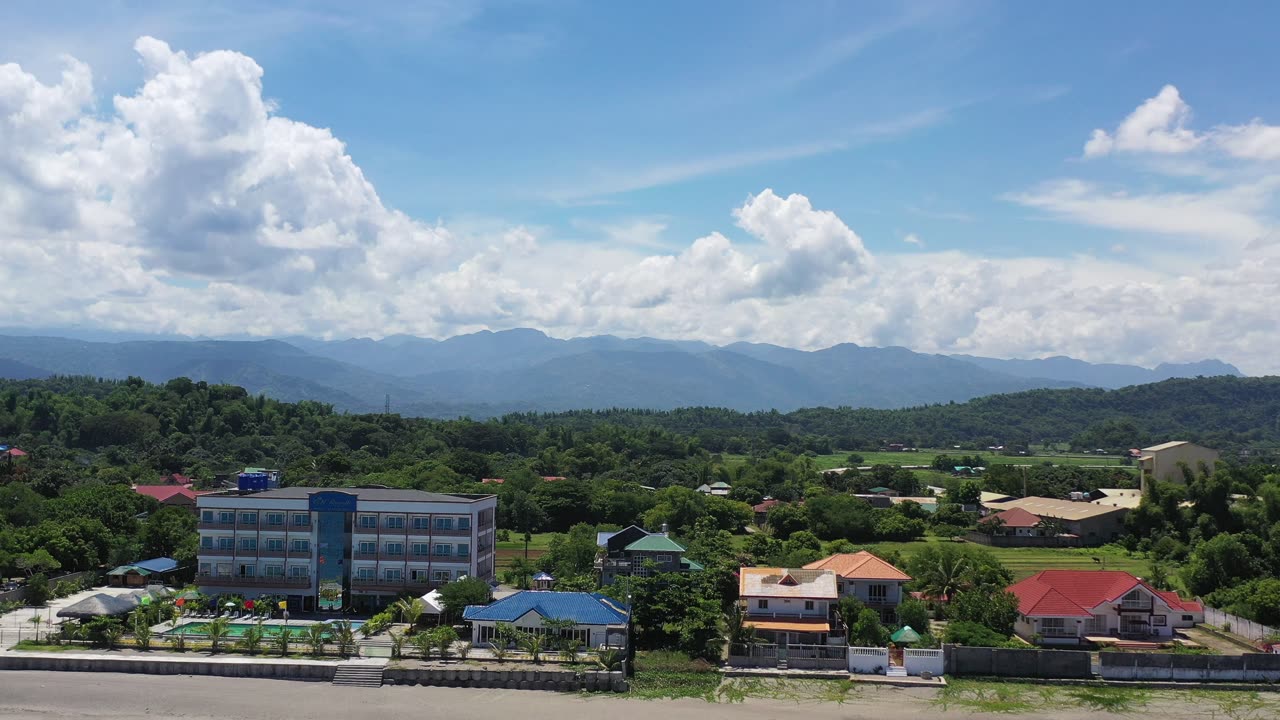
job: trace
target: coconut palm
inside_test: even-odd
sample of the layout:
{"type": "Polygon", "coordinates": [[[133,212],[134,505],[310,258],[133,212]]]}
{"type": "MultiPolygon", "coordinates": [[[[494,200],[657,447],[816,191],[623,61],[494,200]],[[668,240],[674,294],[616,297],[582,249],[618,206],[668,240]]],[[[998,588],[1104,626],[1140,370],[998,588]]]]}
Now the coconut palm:
{"type": "Polygon", "coordinates": [[[173,649],[178,652],[186,652],[186,634],[184,630],[176,636],[173,643],[173,649]]]}
{"type": "Polygon", "coordinates": [[[541,652],[546,648],[546,636],[538,633],[527,632],[521,634],[518,644],[521,649],[528,653],[532,662],[536,663],[540,663],[541,652]]]}
{"type": "Polygon", "coordinates": [[[508,655],[509,651],[505,642],[496,640],[490,642],[490,651],[494,657],[499,663],[503,663],[508,655]]]}
{"type": "Polygon", "coordinates": [[[118,643],[124,634],[124,629],[119,623],[113,623],[103,627],[101,631],[101,636],[105,644],[108,649],[115,649],[118,643]]]}
{"type": "Polygon", "coordinates": [[[260,648],[265,638],[266,633],[261,620],[253,626],[247,629],[241,639],[240,644],[250,655],[256,655],[260,648]]]}
{"type": "Polygon", "coordinates": [[[434,647],[434,639],[431,633],[422,632],[413,636],[412,641],[414,645],[419,651],[421,659],[425,661],[429,659],[431,651],[434,647]]]}
{"type": "Polygon", "coordinates": [[[350,656],[354,651],[357,645],[356,634],[351,622],[346,619],[335,624],[332,629],[333,637],[339,648],[339,653],[344,657],[350,656]]]}
{"type": "Polygon", "coordinates": [[[402,598],[393,604],[393,609],[399,614],[401,621],[411,626],[415,626],[426,609],[425,604],[418,598],[402,598]]]}
{"type": "Polygon", "coordinates": [[[582,645],[581,641],[575,638],[569,638],[562,641],[560,653],[562,660],[566,662],[572,662],[576,661],[579,652],[582,645]]]}
{"type": "Polygon", "coordinates": [[[326,623],[315,623],[308,626],[304,634],[306,642],[311,650],[311,654],[316,656],[323,655],[326,641],[331,627],[326,623]]]}
{"type": "Polygon", "coordinates": [[[215,653],[219,652],[222,642],[229,636],[230,630],[230,623],[228,619],[224,617],[220,617],[212,620],[205,626],[205,634],[211,644],[211,652],[215,653]]]}
{"type": "Polygon", "coordinates": [[[279,653],[282,658],[288,654],[290,643],[293,637],[293,630],[287,627],[282,627],[273,638],[273,643],[274,647],[279,653]]]}
{"type": "Polygon", "coordinates": [[[137,647],[142,650],[149,650],[152,637],[152,632],[145,613],[141,614],[135,612],[133,619],[133,634],[137,647]]]}
{"type": "Polygon", "coordinates": [[[615,648],[602,648],[596,651],[596,662],[603,670],[610,671],[618,669],[625,658],[625,653],[621,649],[615,648]]]}
{"type": "Polygon", "coordinates": [[[927,597],[945,602],[971,583],[971,575],[973,568],[969,558],[966,554],[951,546],[944,546],[929,555],[926,562],[922,562],[915,575],[921,589],[927,597]]]}
{"type": "Polygon", "coordinates": [[[403,656],[403,652],[407,639],[405,635],[391,630],[389,634],[391,646],[391,653],[392,659],[399,659],[403,656]]]}

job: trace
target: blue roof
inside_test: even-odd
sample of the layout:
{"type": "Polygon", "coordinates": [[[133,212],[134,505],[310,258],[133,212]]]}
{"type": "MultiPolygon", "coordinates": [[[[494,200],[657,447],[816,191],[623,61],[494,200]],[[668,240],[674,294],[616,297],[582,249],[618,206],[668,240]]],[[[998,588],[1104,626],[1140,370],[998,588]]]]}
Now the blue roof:
{"type": "Polygon", "coordinates": [[[554,580],[554,577],[548,573],[544,572],[540,572],[533,576],[533,580],[554,580]]]}
{"type": "Polygon", "coordinates": [[[171,558],[165,557],[159,557],[133,563],[133,566],[155,573],[160,573],[169,572],[177,569],[178,565],[177,561],[171,558]]]}
{"type": "Polygon", "coordinates": [[[625,605],[600,593],[540,591],[521,591],[486,606],[472,605],[466,607],[463,614],[463,620],[474,621],[514,622],[532,610],[546,619],[567,619],[581,625],[614,625],[625,624],[627,620],[625,605]]]}

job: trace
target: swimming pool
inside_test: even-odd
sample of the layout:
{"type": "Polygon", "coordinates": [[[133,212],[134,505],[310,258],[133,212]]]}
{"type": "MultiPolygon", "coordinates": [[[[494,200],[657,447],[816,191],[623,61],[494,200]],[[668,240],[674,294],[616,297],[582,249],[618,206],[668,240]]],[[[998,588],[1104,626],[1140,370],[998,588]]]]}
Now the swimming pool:
{"type": "MultiPolygon", "coordinates": [[[[181,634],[189,636],[203,636],[208,625],[208,621],[199,621],[195,622],[189,622],[164,632],[163,636],[175,636],[181,634]]],[[[287,627],[293,632],[295,636],[306,631],[307,626],[319,623],[300,621],[288,625],[270,624],[263,624],[264,634],[269,637],[279,634],[281,628],[287,627]]],[[[229,623],[228,628],[228,637],[237,638],[243,637],[247,630],[256,626],[256,623],[229,623]]],[[[351,620],[352,629],[357,629],[365,622],[361,620],[351,620]]]]}

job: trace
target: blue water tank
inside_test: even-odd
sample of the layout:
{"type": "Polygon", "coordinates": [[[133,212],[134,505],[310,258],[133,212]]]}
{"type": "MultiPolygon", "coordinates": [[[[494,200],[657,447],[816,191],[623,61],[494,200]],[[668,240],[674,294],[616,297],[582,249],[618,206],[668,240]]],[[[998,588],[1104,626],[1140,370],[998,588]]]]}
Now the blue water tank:
{"type": "Polygon", "coordinates": [[[238,477],[238,489],[241,491],[263,491],[268,489],[268,474],[264,473],[241,473],[238,477]]]}

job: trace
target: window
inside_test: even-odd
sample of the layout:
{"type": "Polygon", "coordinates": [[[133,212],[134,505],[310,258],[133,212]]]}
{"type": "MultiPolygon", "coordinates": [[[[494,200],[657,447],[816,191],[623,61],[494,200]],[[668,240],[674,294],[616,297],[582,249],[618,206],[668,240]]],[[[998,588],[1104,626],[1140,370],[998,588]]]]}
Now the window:
{"type": "Polygon", "coordinates": [[[246,551],[256,551],[257,547],[257,539],[253,538],[245,537],[240,539],[240,549],[246,551]]]}
{"type": "Polygon", "coordinates": [[[430,526],[429,518],[425,517],[414,517],[412,520],[412,527],[417,530],[427,530],[430,526]]]}
{"type": "Polygon", "coordinates": [[[837,590],[838,594],[843,595],[845,591],[845,586],[843,582],[837,582],[837,590]]]}
{"type": "Polygon", "coordinates": [[[416,556],[425,556],[429,555],[429,545],[426,543],[412,543],[411,550],[412,554],[416,556]]]}
{"type": "Polygon", "coordinates": [[[404,544],[399,542],[388,542],[385,546],[385,551],[387,555],[398,556],[403,555],[404,551],[404,544]]]}
{"type": "Polygon", "coordinates": [[[757,609],[762,610],[767,610],[769,606],[767,599],[757,599],[757,609]]]}
{"type": "Polygon", "coordinates": [[[440,530],[453,530],[453,518],[435,518],[435,529],[440,530]]]}
{"type": "Polygon", "coordinates": [[[1167,615],[1151,615],[1151,625],[1154,627],[1163,627],[1167,625],[1167,615]]]}
{"type": "Polygon", "coordinates": [[[425,582],[428,578],[428,574],[426,570],[414,569],[410,571],[410,578],[415,582],[425,582]]]}
{"type": "Polygon", "coordinates": [[[886,584],[873,584],[868,586],[868,602],[881,603],[886,602],[888,593],[886,584]]]}
{"type": "Polygon", "coordinates": [[[307,578],[309,575],[309,568],[304,565],[294,565],[289,568],[289,575],[293,578],[307,578]]]}
{"type": "Polygon", "coordinates": [[[218,543],[219,549],[224,550],[232,550],[234,546],[234,539],[230,537],[222,537],[218,539],[218,543]]]}
{"type": "Polygon", "coordinates": [[[256,576],[256,566],[252,565],[240,565],[240,577],[248,578],[252,578],[256,576]]]}
{"type": "Polygon", "coordinates": [[[815,608],[815,602],[811,600],[806,600],[803,608],[807,611],[813,611],[815,608]]]}
{"type": "Polygon", "coordinates": [[[671,556],[668,554],[660,554],[655,556],[655,562],[660,563],[671,563],[671,556]]]}
{"type": "Polygon", "coordinates": [[[470,517],[460,517],[457,521],[457,526],[459,530],[470,530],[470,517]]]}
{"type": "Polygon", "coordinates": [[[401,581],[403,578],[401,569],[395,568],[389,568],[384,570],[384,579],[388,581],[401,581]]]}
{"type": "Polygon", "coordinates": [[[267,513],[265,517],[268,526],[284,526],[284,513],[267,513]]]}
{"type": "Polygon", "coordinates": [[[456,555],[460,557],[464,557],[469,556],[469,543],[458,543],[456,546],[456,555]]]}
{"type": "Polygon", "coordinates": [[[295,539],[291,541],[290,550],[292,552],[310,552],[309,540],[303,539],[295,539]]]}
{"type": "Polygon", "coordinates": [[[377,553],[377,545],[376,541],[361,541],[358,546],[358,553],[364,555],[372,555],[377,553]]]}
{"type": "Polygon", "coordinates": [[[285,545],[283,538],[268,538],[266,541],[266,550],[279,552],[284,550],[285,545]]]}
{"type": "Polygon", "coordinates": [[[213,549],[214,545],[214,538],[211,536],[202,536],[200,540],[200,547],[203,549],[213,549]]]}
{"type": "Polygon", "coordinates": [[[283,577],[284,573],[283,565],[268,565],[264,567],[264,575],[267,577],[283,577]]]}
{"type": "Polygon", "coordinates": [[[373,580],[375,577],[375,568],[365,566],[367,567],[361,567],[357,569],[357,578],[361,580],[373,580]]]}
{"type": "Polygon", "coordinates": [[[358,522],[360,529],[376,529],[377,525],[377,519],[375,515],[360,515],[358,522]]]}
{"type": "Polygon", "coordinates": [[[452,544],[437,544],[435,547],[435,556],[447,556],[452,554],[452,544]]]}
{"type": "Polygon", "coordinates": [[[1182,621],[1185,622],[1193,622],[1194,620],[1194,616],[1192,615],[1182,615],[1182,621]]]}
{"type": "Polygon", "coordinates": [[[211,563],[199,563],[199,574],[208,576],[211,572],[212,567],[211,563]]]}
{"type": "Polygon", "coordinates": [[[1122,609],[1137,609],[1146,610],[1152,607],[1151,596],[1141,590],[1135,589],[1124,596],[1121,605],[1122,609]]]}
{"type": "Polygon", "coordinates": [[[1066,635],[1065,622],[1064,618],[1042,618],[1040,622],[1040,630],[1043,635],[1066,635]]]}
{"type": "Polygon", "coordinates": [[[246,512],[240,514],[240,523],[245,524],[256,525],[258,521],[258,516],[257,512],[246,512]]]}
{"type": "Polygon", "coordinates": [[[433,573],[433,581],[438,582],[448,582],[450,579],[450,574],[448,570],[435,570],[433,573]]]}
{"type": "Polygon", "coordinates": [[[386,518],[386,528],[391,529],[403,529],[405,526],[405,518],[402,516],[391,516],[386,518]]]}
{"type": "Polygon", "coordinates": [[[219,522],[225,524],[230,524],[234,522],[235,516],[234,511],[220,511],[219,514],[219,522]]]}
{"type": "Polygon", "coordinates": [[[214,522],[214,512],[211,510],[203,510],[201,516],[201,521],[203,522],[210,523],[214,522]]]}
{"type": "Polygon", "coordinates": [[[293,514],[292,521],[293,526],[298,527],[310,527],[310,515],[306,513],[293,514]]]}
{"type": "Polygon", "coordinates": [[[1084,626],[1085,633],[1106,633],[1108,629],[1107,615],[1103,614],[1095,614],[1090,619],[1085,621],[1084,626]]]}
{"type": "Polygon", "coordinates": [[[216,566],[216,575],[219,577],[231,577],[231,565],[227,564],[221,564],[221,563],[216,566]]]}

